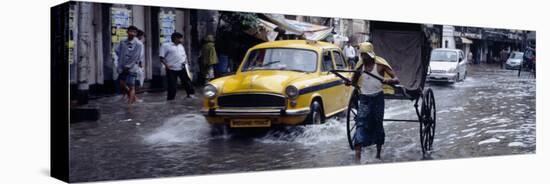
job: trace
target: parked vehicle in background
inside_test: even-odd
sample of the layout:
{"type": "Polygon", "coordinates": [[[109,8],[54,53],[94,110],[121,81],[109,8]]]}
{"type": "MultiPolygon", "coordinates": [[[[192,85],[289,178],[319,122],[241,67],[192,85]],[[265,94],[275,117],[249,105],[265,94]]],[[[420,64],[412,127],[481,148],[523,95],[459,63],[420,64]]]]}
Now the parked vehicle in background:
{"type": "Polygon", "coordinates": [[[523,52],[519,52],[515,51],[513,52],[512,52],[506,62],[505,68],[507,69],[511,69],[515,70],[520,69],[522,64],[524,64],[524,54],[523,52]]]}
{"type": "Polygon", "coordinates": [[[458,49],[448,49],[438,48],[431,51],[430,61],[427,78],[427,82],[447,82],[454,83],[465,79],[467,75],[467,60],[464,55],[463,51],[458,49]]]}

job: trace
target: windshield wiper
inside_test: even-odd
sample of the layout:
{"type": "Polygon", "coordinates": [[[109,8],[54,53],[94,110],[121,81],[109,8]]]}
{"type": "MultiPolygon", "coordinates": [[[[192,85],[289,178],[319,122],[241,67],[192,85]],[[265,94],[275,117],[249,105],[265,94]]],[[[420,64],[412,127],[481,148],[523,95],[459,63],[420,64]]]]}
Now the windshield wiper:
{"type": "Polygon", "coordinates": [[[267,63],[262,65],[262,67],[268,66],[276,63],[279,63],[281,61],[271,61],[267,63]]]}

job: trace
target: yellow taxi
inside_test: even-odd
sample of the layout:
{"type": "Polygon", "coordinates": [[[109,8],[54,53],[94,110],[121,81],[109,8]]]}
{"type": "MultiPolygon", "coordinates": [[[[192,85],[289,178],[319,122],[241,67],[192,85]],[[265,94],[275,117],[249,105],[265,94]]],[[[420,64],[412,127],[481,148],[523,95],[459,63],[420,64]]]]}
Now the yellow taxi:
{"type": "MultiPolygon", "coordinates": [[[[269,127],[277,125],[322,124],[326,118],[345,111],[353,89],[345,84],[341,79],[329,71],[334,69],[345,70],[350,69],[339,47],[333,44],[324,42],[307,40],[283,40],[261,43],[249,49],[235,74],[223,77],[211,81],[204,87],[204,99],[201,111],[209,123],[213,125],[228,125],[232,128],[257,127],[269,127]]],[[[349,78],[351,74],[342,74],[349,78]]]]}

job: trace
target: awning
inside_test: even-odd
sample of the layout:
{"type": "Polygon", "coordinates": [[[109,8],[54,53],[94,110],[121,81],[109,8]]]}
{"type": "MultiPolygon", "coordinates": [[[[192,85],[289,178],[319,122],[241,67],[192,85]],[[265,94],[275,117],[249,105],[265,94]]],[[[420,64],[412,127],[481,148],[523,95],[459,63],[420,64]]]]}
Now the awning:
{"type": "Polygon", "coordinates": [[[275,29],[278,26],[267,21],[261,19],[257,19],[259,20],[258,27],[257,29],[250,29],[244,32],[246,32],[246,33],[264,41],[274,41],[276,38],[278,34],[277,30],[276,32],[275,29]]]}
{"type": "Polygon", "coordinates": [[[473,42],[473,41],[469,39],[464,37],[460,37],[463,44],[472,44],[473,42]]]}
{"type": "Polygon", "coordinates": [[[285,30],[285,34],[302,35],[309,40],[321,40],[325,38],[333,32],[331,27],[324,26],[293,20],[286,19],[283,14],[264,14],[272,23],[276,25],[281,29],[285,30]]]}

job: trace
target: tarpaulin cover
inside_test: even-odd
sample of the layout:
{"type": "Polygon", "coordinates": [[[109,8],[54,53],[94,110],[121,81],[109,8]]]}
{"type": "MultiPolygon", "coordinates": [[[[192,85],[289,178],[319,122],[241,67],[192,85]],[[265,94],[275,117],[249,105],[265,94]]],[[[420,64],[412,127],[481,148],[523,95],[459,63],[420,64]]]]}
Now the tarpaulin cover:
{"type": "Polygon", "coordinates": [[[422,32],[416,31],[385,30],[381,29],[376,29],[372,31],[372,40],[374,47],[375,54],[385,59],[392,67],[397,76],[400,80],[402,86],[409,90],[414,90],[422,88],[426,73],[427,61],[422,61],[422,47],[423,41],[422,32]]]}
{"type": "Polygon", "coordinates": [[[259,39],[266,41],[274,41],[276,38],[278,34],[279,33],[273,30],[278,26],[267,21],[260,19],[258,19],[258,25],[259,27],[254,29],[250,29],[246,31],[245,32],[259,39]]]}
{"type": "Polygon", "coordinates": [[[283,14],[264,14],[272,23],[276,25],[280,28],[286,31],[285,34],[303,35],[306,39],[311,40],[321,40],[325,38],[330,35],[332,30],[331,27],[324,26],[293,20],[286,19],[283,14]]]}

